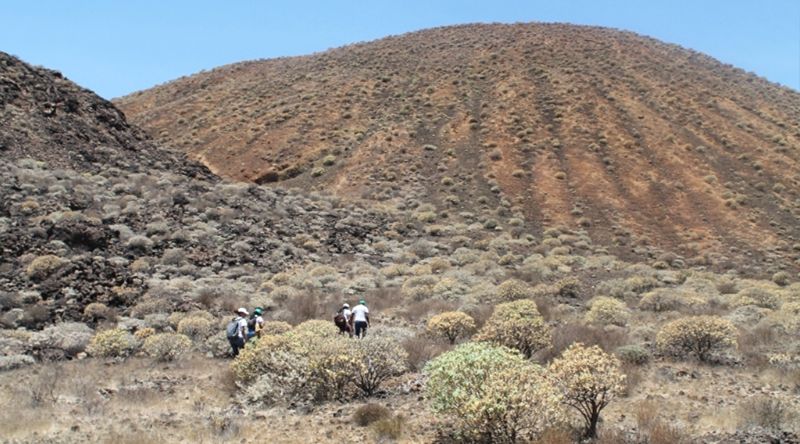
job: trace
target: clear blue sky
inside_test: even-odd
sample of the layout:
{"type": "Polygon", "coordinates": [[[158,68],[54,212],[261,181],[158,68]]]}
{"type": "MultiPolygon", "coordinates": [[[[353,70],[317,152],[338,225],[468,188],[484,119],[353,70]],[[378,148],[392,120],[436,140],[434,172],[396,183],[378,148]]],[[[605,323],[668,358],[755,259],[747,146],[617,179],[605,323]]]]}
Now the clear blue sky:
{"type": "Polygon", "coordinates": [[[0,6],[0,49],[31,63],[59,70],[69,78],[109,99],[205,69],[242,60],[306,54],[350,43],[437,26],[477,22],[562,22],[597,25],[629,30],[691,48],[800,91],[800,1],[796,0],[674,0],[621,0],[473,1],[469,0],[317,1],[172,1],[4,0],[0,6]]]}

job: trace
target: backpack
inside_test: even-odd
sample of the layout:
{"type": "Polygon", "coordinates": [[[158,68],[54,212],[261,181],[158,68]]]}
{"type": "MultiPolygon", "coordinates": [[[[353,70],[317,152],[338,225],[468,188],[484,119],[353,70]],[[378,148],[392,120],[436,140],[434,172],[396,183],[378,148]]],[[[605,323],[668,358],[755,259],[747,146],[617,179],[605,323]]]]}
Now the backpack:
{"type": "Polygon", "coordinates": [[[226,329],[226,334],[228,339],[236,338],[238,337],[239,323],[238,318],[235,318],[227,324],[226,329]]]}
{"type": "Polygon", "coordinates": [[[251,331],[255,331],[256,329],[256,318],[252,318],[248,320],[248,330],[251,331]]]}
{"type": "Polygon", "coordinates": [[[334,317],[333,320],[335,325],[340,328],[344,328],[347,324],[346,319],[342,312],[338,312],[334,317]]]}

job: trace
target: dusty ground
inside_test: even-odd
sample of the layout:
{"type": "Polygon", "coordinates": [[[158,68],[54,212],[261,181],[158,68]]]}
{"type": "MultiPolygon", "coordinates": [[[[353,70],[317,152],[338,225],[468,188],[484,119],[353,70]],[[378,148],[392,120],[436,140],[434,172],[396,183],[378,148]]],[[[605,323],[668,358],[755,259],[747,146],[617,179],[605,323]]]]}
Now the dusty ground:
{"type": "MultiPolygon", "coordinates": [[[[113,443],[182,442],[208,443],[223,442],[259,443],[264,441],[289,443],[380,442],[372,430],[354,425],[351,414],[366,400],[355,400],[349,403],[328,403],[308,409],[251,408],[238,402],[227,372],[227,361],[194,356],[178,363],[156,364],[146,358],[133,358],[121,363],[92,359],[47,365],[0,373],[0,426],[3,442],[104,442],[113,443]],[[33,393],[46,397],[37,403],[33,393]]],[[[797,387],[785,378],[771,371],[700,366],[686,363],[656,362],[641,370],[642,382],[635,387],[631,395],[614,402],[603,414],[603,428],[636,429],[636,414],[645,400],[653,402],[663,420],[681,427],[696,437],[712,433],[734,433],[740,417],[740,401],[758,394],[781,399],[799,408],[797,387]]],[[[401,443],[430,443],[435,437],[435,420],[419,392],[404,393],[418,375],[409,374],[388,385],[390,395],[373,400],[406,417],[401,443]]]]}

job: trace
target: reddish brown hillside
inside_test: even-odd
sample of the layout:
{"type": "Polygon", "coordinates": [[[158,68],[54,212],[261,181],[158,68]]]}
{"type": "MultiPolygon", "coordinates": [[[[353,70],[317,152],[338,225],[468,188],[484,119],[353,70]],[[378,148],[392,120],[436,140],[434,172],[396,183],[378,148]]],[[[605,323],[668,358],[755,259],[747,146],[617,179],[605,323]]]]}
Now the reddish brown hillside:
{"type": "Polygon", "coordinates": [[[186,150],[222,176],[258,182],[282,181],[291,186],[332,189],[340,193],[379,200],[429,201],[452,216],[468,211],[484,215],[494,213],[503,228],[511,216],[522,216],[529,231],[560,224],[586,227],[596,240],[620,252],[645,251],[645,244],[676,251],[699,262],[752,255],[752,259],[791,258],[793,246],[800,241],[800,164],[800,95],[698,53],[627,32],[569,25],[522,24],[514,25],[471,25],[434,29],[336,49],[309,56],[245,62],[194,75],[123,98],[117,102],[130,119],[162,142],[186,150]]]}

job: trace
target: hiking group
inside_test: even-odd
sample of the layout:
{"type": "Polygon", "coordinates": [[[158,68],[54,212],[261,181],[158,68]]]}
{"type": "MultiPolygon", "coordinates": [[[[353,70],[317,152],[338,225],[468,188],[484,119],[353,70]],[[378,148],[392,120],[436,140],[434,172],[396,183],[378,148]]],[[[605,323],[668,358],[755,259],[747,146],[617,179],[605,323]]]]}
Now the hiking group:
{"type": "MultiPolygon", "coordinates": [[[[232,349],[232,356],[236,357],[249,340],[260,336],[264,323],[262,307],[255,308],[251,316],[245,307],[236,310],[236,316],[227,324],[226,334],[232,349]]],[[[369,312],[364,299],[360,299],[359,304],[351,309],[348,303],[344,303],[333,318],[333,322],[339,329],[340,334],[347,334],[351,337],[363,338],[370,324],[369,317],[369,312]]]]}
{"type": "Polygon", "coordinates": [[[340,334],[347,334],[351,337],[363,338],[366,334],[367,329],[369,326],[369,311],[366,305],[366,301],[362,298],[357,305],[351,309],[348,303],[344,303],[337,313],[334,317],[334,324],[339,328],[340,334]]]}

